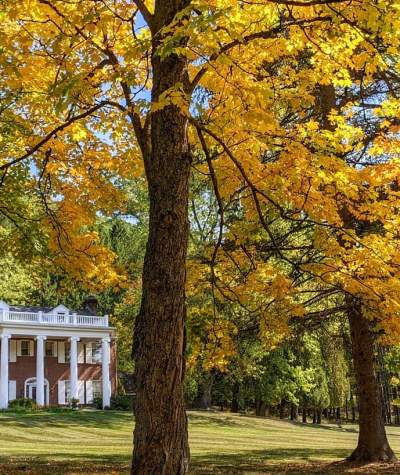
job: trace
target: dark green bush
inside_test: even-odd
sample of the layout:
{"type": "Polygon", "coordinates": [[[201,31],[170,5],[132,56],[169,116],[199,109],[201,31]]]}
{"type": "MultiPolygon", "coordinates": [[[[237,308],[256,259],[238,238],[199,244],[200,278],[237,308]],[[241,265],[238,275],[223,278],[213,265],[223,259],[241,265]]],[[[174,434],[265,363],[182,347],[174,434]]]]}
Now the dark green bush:
{"type": "Polygon", "coordinates": [[[114,410],[131,411],[133,408],[133,396],[124,394],[120,394],[111,397],[110,406],[111,409],[114,410]]]}
{"type": "MultiPolygon", "coordinates": [[[[112,410],[131,411],[133,407],[133,396],[124,394],[120,394],[111,397],[110,403],[109,407],[103,408],[106,410],[110,409],[112,410]]],[[[103,409],[102,397],[97,397],[93,399],[92,405],[99,410],[103,409]]]]}
{"type": "Polygon", "coordinates": [[[17,399],[10,401],[8,407],[13,410],[34,410],[38,408],[38,407],[35,401],[31,399],[27,398],[17,398],[17,399]]]}
{"type": "Polygon", "coordinates": [[[79,399],[73,398],[72,397],[69,404],[72,409],[77,409],[79,404],[79,399]]]}
{"type": "Polygon", "coordinates": [[[92,402],[92,404],[95,408],[100,410],[101,409],[103,408],[102,402],[102,398],[100,397],[95,397],[92,402]]]}

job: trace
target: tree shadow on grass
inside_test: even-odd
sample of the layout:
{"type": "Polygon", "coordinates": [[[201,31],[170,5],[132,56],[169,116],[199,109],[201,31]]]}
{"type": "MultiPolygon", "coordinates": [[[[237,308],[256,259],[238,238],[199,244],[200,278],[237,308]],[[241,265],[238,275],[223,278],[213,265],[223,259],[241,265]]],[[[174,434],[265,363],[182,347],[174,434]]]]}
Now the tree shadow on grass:
{"type": "MultiPolygon", "coordinates": [[[[275,475],[335,475],[344,474],[348,475],[371,474],[389,475],[400,474],[400,464],[376,464],[364,465],[341,462],[333,462],[317,461],[318,457],[344,457],[348,454],[346,450],[340,449],[275,449],[267,451],[249,451],[238,454],[206,454],[193,457],[190,471],[190,475],[264,475],[268,474],[275,475]]],[[[130,466],[130,455],[100,455],[88,454],[82,455],[59,453],[51,453],[51,460],[44,457],[0,457],[0,475],[128,475],[130,466]]]]}
{"type": "Polygon", "coordinates": [[[357,474],[382,474],[387,475],[400,474],[400,464],[374,464],[366,465],[343,462],[331,462],[321,461],[317,459],[344,459],[349,455],[349,451],[342,449],[280,449],[249,451],[240,453],[224,454],[211,453],[192,457],[191,475],[220,474],[228,475],[275,474],[305,475],[310,474],[316,475],[357,474]]]}
{"type": "Polygon", "coordinates": [[[205,415],[196,414],[192,413],[188,413],[188,418],[191,425],[205,425],[209,427],[213,426],[228,427],[233,427],[238,426],[243,427],[243,421],[237,419],[237,415],[231,417],[227,414],[222,417],[212,417],[212,413],[205,411],[205,415]]]}
{"type": "Polygon", "coordinates": [[[78,456],[74,454],[64,454],[51,453],[51,460],[44,457],[0,457],[0,475],[71,475],[75,474],[100,475],[108,474],[119,475],[125,475],[129,473],[130,461],[130,457],[107,455],[106,456],[85,454],[85,456],[78,456]]]}
{"type": "Polygon", "coordinates": [[[305,423],[297,421],[292,421],[288,420],[286,421],[282,421],[296,426],[296,427],[312,429],[322,429],[326,430],[339,432],[358,433],[358,430],[354,427],[348,427],[345,425],[340,426],[336,425],[328,424],[317,424],[305,423]]]}
{"type": "Polygon", "coordinates": [[[57,427],[61,428],[64,427],[81,426],[97,428],[113,428],[120,429],[122,423],[126,423],[133,422],[133,418],[132,414],[128,412],[108,411],[72,411],[43,411],[21,412],[15,412],[7,411],[2,413],[1,418],[2,424],[12,423],[15,427],[57,427]]]}

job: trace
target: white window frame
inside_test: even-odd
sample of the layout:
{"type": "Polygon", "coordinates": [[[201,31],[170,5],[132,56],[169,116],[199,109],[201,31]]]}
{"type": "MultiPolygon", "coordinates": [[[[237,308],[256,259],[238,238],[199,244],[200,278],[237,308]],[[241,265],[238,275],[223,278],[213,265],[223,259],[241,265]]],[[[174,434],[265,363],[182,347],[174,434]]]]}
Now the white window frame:
{"type": "Polygon", "coordinates": [[[102,362],[102,346],[101,342],[95,341],[93,342],[92,343],[92,354],[91,363],[94,364],[101,364],[102,362]]]}
{"type": "Polygon", "coordinates": [[[47,340],[45,342],[45,356],[48,357],[56,357],[57,355],[57,341],[47,340]],[[50,346],[51,344],[51,354],[47,354],[47,350],[50,346]]]}
{"type": "Polygon", "coordinates": [[[34,356],[34,341],[30,339],[24,338],[25,339],[20,339],[16,340],[17,342],[17,357],[26,356],[34,356]],[[22,355],[22,342],[25,342],[23,341],[27,341],[29,350],[28,351],[28,355],[22,355]]]}
{"type": "Polygon", "coordinates": [[[92,380],[92,396],[93,400],[96,398],[102,398],[102,380],[92,380]],[[96,387],[98,384],[99,389],[96,389],[96,387]]]}

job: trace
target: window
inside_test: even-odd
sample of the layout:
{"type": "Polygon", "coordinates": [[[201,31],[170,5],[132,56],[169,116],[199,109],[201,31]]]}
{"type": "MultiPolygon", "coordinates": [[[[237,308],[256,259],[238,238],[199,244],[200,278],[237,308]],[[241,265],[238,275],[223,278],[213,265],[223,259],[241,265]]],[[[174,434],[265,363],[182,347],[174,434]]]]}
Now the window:
{"type": "Polygon", "coordinates": [[[30,356],[30,341],[28,340],[22,340],[21,343],[21,356],[30,356]]]}
{"type": "Polygon", "coordinates": [[[102,346],[100,342],[93,342],[92,345],[92,363],[101,363],[102,359],[102,346]]]}
{"type": "Polygon", "coordinates": [[[52,341],[46,341],[45,344],[45,355],[51,357],[55,356],[55,348],[56,342],[52,341]]]}
{"type": "Polygon", "coordinates": [[[93,399],[102,397],[102,381],[92,381],[93,395],[93,399]]]}

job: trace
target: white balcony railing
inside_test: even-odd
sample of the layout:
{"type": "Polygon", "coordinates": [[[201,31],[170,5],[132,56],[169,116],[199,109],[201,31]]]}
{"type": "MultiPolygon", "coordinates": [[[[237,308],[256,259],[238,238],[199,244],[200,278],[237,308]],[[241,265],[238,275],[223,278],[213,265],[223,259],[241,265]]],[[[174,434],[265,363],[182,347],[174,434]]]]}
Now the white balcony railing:
{"type": "Polygon", "coordinates": [[[107,315],[103,316],[95,316],[71,314],[64,314],[60,313],[56,314],[51,314],[40,312],[36,313],[1,310],[0,311],[0,322],[9,322],[33,324],[55,325],[72,326],[107,327],[109,326],[108,317],[107,315]]]}

